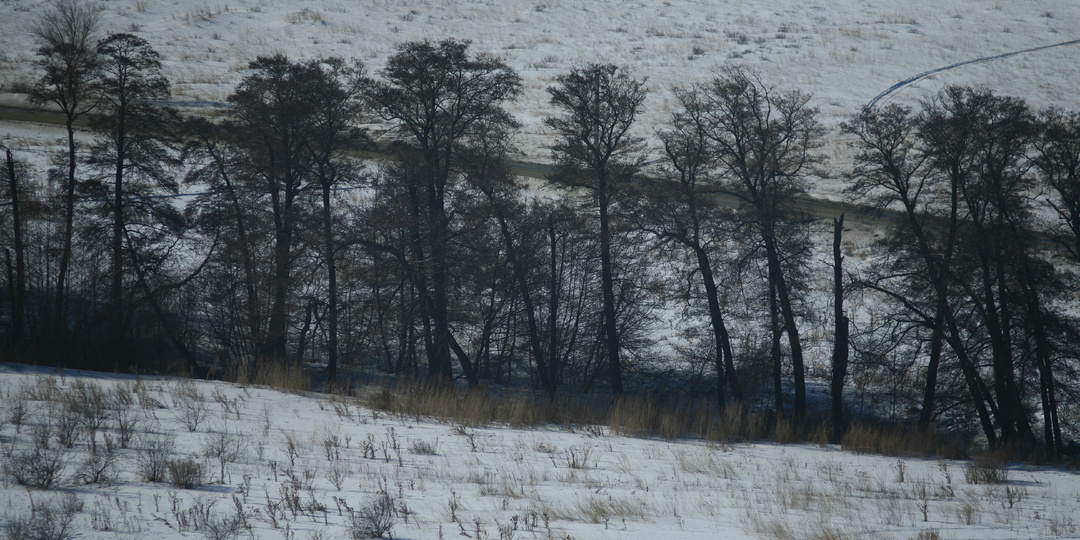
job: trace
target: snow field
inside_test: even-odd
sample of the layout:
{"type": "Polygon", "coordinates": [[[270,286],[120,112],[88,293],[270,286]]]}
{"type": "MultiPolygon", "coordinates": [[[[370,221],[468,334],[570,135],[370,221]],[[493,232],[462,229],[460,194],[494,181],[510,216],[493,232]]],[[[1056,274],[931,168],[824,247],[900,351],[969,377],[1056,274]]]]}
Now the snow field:
{"type": "MultiPolygon", "coordinates": [[[[651,93],[635,130],[649,138],[668,121],[674,102],[672,89],[708,80],[719,67],[740,63],[757,71],[768,84],[810,93],[825,125],[832,129],[888,87],[917,73],[972,59],[1077,39],[1080,3],[1066,0],[1031,2],[988,2],[977,0],[920,1],[903,4],[841,0],[790,0],[741,2],[732,0],[602,0],[583,3],[564,0],[370,0],[363,2],[324,0],[299,3],[282,0],[111,0],[102,3],[105,32],[130,32],[148,40],[161,54],[177,100],[192,102],[222,102],[246,73],[246,65],[257,56],[279,53],[295,58],[338,56],[360,60],[371,70],[379,70],[400,43],[413,40],[472,39],[474,50],[500,56],[523,77],[524,93],[511,108],[523,124],[518,140],[528,160],[547,160],[551,137],[541,119],[554,113],[545,90],[557,75],[589,62],[609,62],[625,66],[646,80],[651,93]]],[[[1080,46],[1050,49],[941,73],[890,96],[887,101],[914,104],[950,84],[986,86],[1002,94],[1025,97],[1037,110],[1048,106],[1080,109],[1080,97],[1073,91],[1080,76],[1080,63],[1074,62],[1080,46]]],[[[48,0],[10,0],[0,3],[0,87],[25,85],[36,79],[30,25],[48,0]]],[[[847,152],[834,129],[825,150],[829,157],[842,158],[847,152]]],[[[831,166],[846,166],[849,160],[841,159],[831,166]]]]}
{"type": "Polygon", "coordinates": [[[976,538],[1043,538],[1077,534],[1080,477],[1062,469],[1007,465],[986,458],[975,462],[854,455],[831,447],[766,444],[712,444],[701,441],[665,441],[614,436],[604,427],[513,429],[496,426],[474,426],[395,416],[365,407],[362,400],[346,396],[289,394],[262,387],[167,378],[118,376],[0,365],[2,480],[0,484],[0,514],[7,530],[31,524],[49,507],[54,522],[67,515],[78,538],[335,538],[346,537],[380,519],[391,519],[393,538],[672,538],[976,538]],[[16,482],[22,457],[38,452],[34,434],[51,433],[47,455],[58,455],[63,465],[49,490],[31,489],[16,482]],[[104,414],[94,432],[70,404],[95,403],[100,396],[104,414]],[[146,481],[148,466],[155,461],[165,464],[160,482],[146,481]],[[100,465],[112,444],[112,466],[100,465]],[[91,479],[96,462],[103,474],[91,479]]]}

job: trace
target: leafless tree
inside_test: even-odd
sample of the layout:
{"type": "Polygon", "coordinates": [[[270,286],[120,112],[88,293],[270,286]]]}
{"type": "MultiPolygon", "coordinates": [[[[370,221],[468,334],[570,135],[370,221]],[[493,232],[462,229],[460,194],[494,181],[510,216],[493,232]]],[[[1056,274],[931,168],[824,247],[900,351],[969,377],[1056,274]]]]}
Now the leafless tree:
{"type": "Polygon", "coordinates": [[[31,93],[31,101],[41,104],[55,104],[65,116],[67,136],[67,173],[63,192],[64,222],[63,245],[56,278],[56,292],[55,321],[59,328],[65,319],[65,298],[74,231],[77,159],[74,126],[76,121],[96,107],[97,101],[92,88],[98,66],[97,42],[100,25],[100,9],[98,5],[87,0],[54,0],[43,12],[30,29],[38,45],[38,64],[44,72],[31,93]]]}
{"type": "MultiPolygon", "coordinates": [[[[94,128],[100,135],[94,145],[92,162],[112,184],[107,187],[105,182],[90,184],[89,188],[108,201],[105,207],[111,222],[109,237],[110,272],[109,315],[109,341],[113,351],[123,351],[126,331],[132,312],[125,298],[125,257],[131,254],[124,248],[129,235],[148,232],[146,228],[137,233],[128,227],[139,222],[142,215],[153,215],[157,221],[178,227],[176,210],[168,205],[154,203],[150,200],[133,196],[146,194],[151,190],[163,189],[175,192],[178,186],[174,177],[166,172],[173,162],[167,127],[171,122],[170,110],[150,103],[169,96],[169,83],[161,73],[160,56],[145,40],[130,34],[111,34],[97,45],[100,65],[95,90],[102,107],[102,115],[95,120],[94,128]]],[[[133,258],[133,265],[140,266],[133,258]]]]}
{"type": "Polygon", "coordinates": [[[401,179],[407,183],[409,206],[413,221],[410,234],[413,253],[410,262],[415,277],[414,286],[420,298],[430,376],[434,380],[449,381],[452,373],[450,354],[453,349],[471,383],[475,384],[475,371],[461,347],[457,346],[450,328],[450,225],[453,214],[453,188],[460,175],[460,147],[481,126],[513,125],[513,119],[502,105],[520,94],[520,77],[501,60],[484,54],[470,55],[468,42],[445,40],[440,42],[409,42],[400,46],[378,78],[367,80],[366,98],[375,113],[394,123],[404,139],[399,158],[416,162],[410,174],[401,179]]]}
{"type": "Polygon", "coordinates": [[[551,148],[559,168],[557,175],[565,181],[591,189],[596,194],[598,210],[603,299],[603,312],[606,353],[613,394],[620,395],[623,391],[623,377],[620,356],[620,338],[616,318],[615,271],[612,259],[610,211],[613,194],[618,184],[632,177],[640,166],[644,140],[629,133],[647,95],[643,81],[635,79],[625,70],[610,64],[592,64],[557,77],[555,85],[548,88],[552,104],[561,109],[561,116],[545,118],[545,123],[554,130],[558,139],[551,148]]]}
{"type": "Polygon", "coordinates": [[[806,405],[803,351],[796,320],[792,275],[800,266],[798,239],[806,235],[807,218],[793,206],[794,197],[805,190],[806,177],[813,173],[813,166],[821,160],[815,152],[825,131],[816,120],[817,109],[809,104],[809,96],[798,91],[782,92],[765,85],[756,75],[740,68],[730,68],[697,90],[706,106],[708,138],[716,149],[723,190],[741,202],[740,219],[750,226],[764,253],[768,279],[782,323],[780,329],[787,334],[795,380],[795,415],[803,416],[806,405]]]}

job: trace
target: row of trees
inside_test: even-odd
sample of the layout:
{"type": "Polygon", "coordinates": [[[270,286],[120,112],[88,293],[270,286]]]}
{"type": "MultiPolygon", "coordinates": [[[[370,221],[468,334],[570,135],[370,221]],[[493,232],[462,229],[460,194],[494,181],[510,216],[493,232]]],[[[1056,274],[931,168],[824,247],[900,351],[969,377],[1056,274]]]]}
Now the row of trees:
{"type": "Polygon", "coordinates": [[[250,377],[268,364],[324,363],[330,381],[342,368],[467,381],[524,382],[544,392],[676,388],[729,401],[769,402],[778,413],[807,414],[807,356],[828,348],[821,292],[833,293],[833,361],[817,356],[832,373],[834,425],[843,427],[845,383],[914,408],[920,423],[973,416],[988,442],[1063,449],[1076,417],[1077,337],[1071,269],[1080,255],[1080,116],[1055,110],[1035,115],[1021,100],[953,87],[914,110],[896,106],[863,110],[842,127],[859,150],[848,176],[853,194],[898,216],[899,224],[862,269],[842,271],[842,219],[834,223],[831,266],[815,262],[824,232],[796,203],[812,178],[829,174],[817,150],[825,133],[806,94],[776,90],[742,68],[723,70],[713,80],[676,92],[678,107],[659,137],[666,160],[645,164],[646,143],[631,132],[647,96],[643,82],[616,65],[587,65],[556,78],[551,88],[554,175],[545,185],[527,187],[512,172],[514,119],[506,108],[522,89],[519,76],[501,61],[455,41],[404,43],[377,74],[339,59],[295,61],[279,56],[257,58],[231,96],[222,121],[183,119],[159,103],[170,95],[157,55],[143,39],[124,33],[96,39],[97,13],[80,0],[60,0],[34,29],[42,75],[33,98],[59,107],[67,119],[67,147],[44,176],[5,153],[7,289],[2,309],[6,351],[36,360],[113,369],[215,369],[250,377]],[[660,346],[658,329],[676,317],[687,330],[660,346]],[[79,145],[75,125],[89,117],[94,143],[79,145]],[[390,129],[377,139],[357,126],[375,122],[390,129]],[[184,183],[200,195],[176,198],[184,183]]]}
{"type": "Polygon", "coordinates": [[[994,95],[989,91],[952,87],[925,103],[919,112],[897,106],[865,111],[843,128],[857,137],[859,150],[852,174],[852,190],[879,205],[900,209],[905,219],[887,243],[881,267],[861,278],[859,285],[886,295],[894,308],[880,323],[889,335],[904,336],[881,353],[910,355],[926,361],[919,422],[927,425],[939,411],[961,406],[973,408],[989,443],[1005,442],[1033,446],[1037,438],[1031,426],[1038,410],[1043,426],[1042,439],[1052,451],[1063,447],[1060,394],[1075,400],[1076,354],[1080,339],[1069,305],[1075,305],[1076,228],[1077,210],[1079,115],[1052,110],[1036,117],[1022,100],[994,95]],[[1050,258],[1046,244],[1056,240],[1064,260],[1050,258]]]}

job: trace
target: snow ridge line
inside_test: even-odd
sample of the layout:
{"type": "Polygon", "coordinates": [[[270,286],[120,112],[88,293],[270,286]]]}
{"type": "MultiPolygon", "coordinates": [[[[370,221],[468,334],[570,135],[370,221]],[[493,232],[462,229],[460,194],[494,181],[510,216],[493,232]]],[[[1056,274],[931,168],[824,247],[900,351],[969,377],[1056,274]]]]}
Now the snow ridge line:
{"type": "Polygon", "coordinates": [[[899,82],[880,94],[870,101],[866,108],[871,109],[875,106],[878,101],[907,85],[934,74],[971,64],[980,63],[1001,59],[1026,53],[1064,46],[1080,44],[1080,39],[1068,41],[990,56],[983,57],[956,63],[924,72],[899,82]]]}

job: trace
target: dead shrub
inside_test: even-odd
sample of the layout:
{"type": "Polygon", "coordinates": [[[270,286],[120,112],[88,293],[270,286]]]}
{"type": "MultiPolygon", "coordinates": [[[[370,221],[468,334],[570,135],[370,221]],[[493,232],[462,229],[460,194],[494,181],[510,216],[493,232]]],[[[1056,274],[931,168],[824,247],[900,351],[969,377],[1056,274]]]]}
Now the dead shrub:
{"type": "Polygon", "coordinates": [[[172,402],[177,411],[177,418],[190,432],[194,432],[202,421],[207,417],[209,412],[202,394],[189,379],[180,379],[172,390],[172,402]]]}
{"type": "Polygon", "coordinates": [[[11,456],[4,464],[3,469],[17,484],[42,490],[49,489],[60,477],[67,465],[67,450],[61,446],[57,446],[52,443],[54,428],[51,421],[34,426],[31,430],[33,445],[31,449],[13,452],[11,456]]]}
{"type": "Polygon", "coordinates": [[[964,472],[966,481],[971,484],[999,484],[1008,482],[1008,472],[1005,461],[1000,455],[990,452],[986,452],[978,455],[965,466],[964,472]]]}
{"type": "Polygon", "coordinates": [[[356,510],[350,512],[350,534],[355,539],[380,538],[391,533],[395,520],[395,499],[385,491],[381,491],[356,510]]]}
{"type": "Polygon", "coordinates": [[[40,499],[32,503],[30,516],[23,515],[8,519],[6,538],[13,540],[66,540],[75,537],[74,519],[78,513],[82,511],[83,503],[76,495],[69,493],[61,497],[49,499],[40,499]]]}
{"type": "Polygon", "coordinates": [[[83,463],[75,475],[77,481],[84,484],[100,484],[112,482],[116,477],[116,464],[119,459],[117,451],[117,444],[112,437],[105,435],[104,440],[104,446],[99,452],[91,454],[83,463]]]}
{"type": "Polygon", "coordinates": [[[942,435],[931,429],[922,429],[914,427],[892,426],[883,426],[861,423],[855,423],[848,428],[841,440],[841,449],[859,453],[868,453],[899,457],[927,457],[935,455],[942,459],[958,459],[967,454],[967,445],[962,437],[955,435],[942,435]]]}
{"type": "Polygon", "coordinates": [[[189,456],[184,458],[168,460],[167,468],[168,478],[170,483],[175,487],[185,489],[195,488],[203,485],[205,476],[205,468],[202,463],[189,456]]]}
{"type": "Polygon", "coordinates": [[[175,445],[175,439],[172,435],[160,434],[148,434],[142,437],[140,447],[136,453],[137,469],[140,477],[146,482],[165,482],[168,466],[172,458],[175,445]]]}

